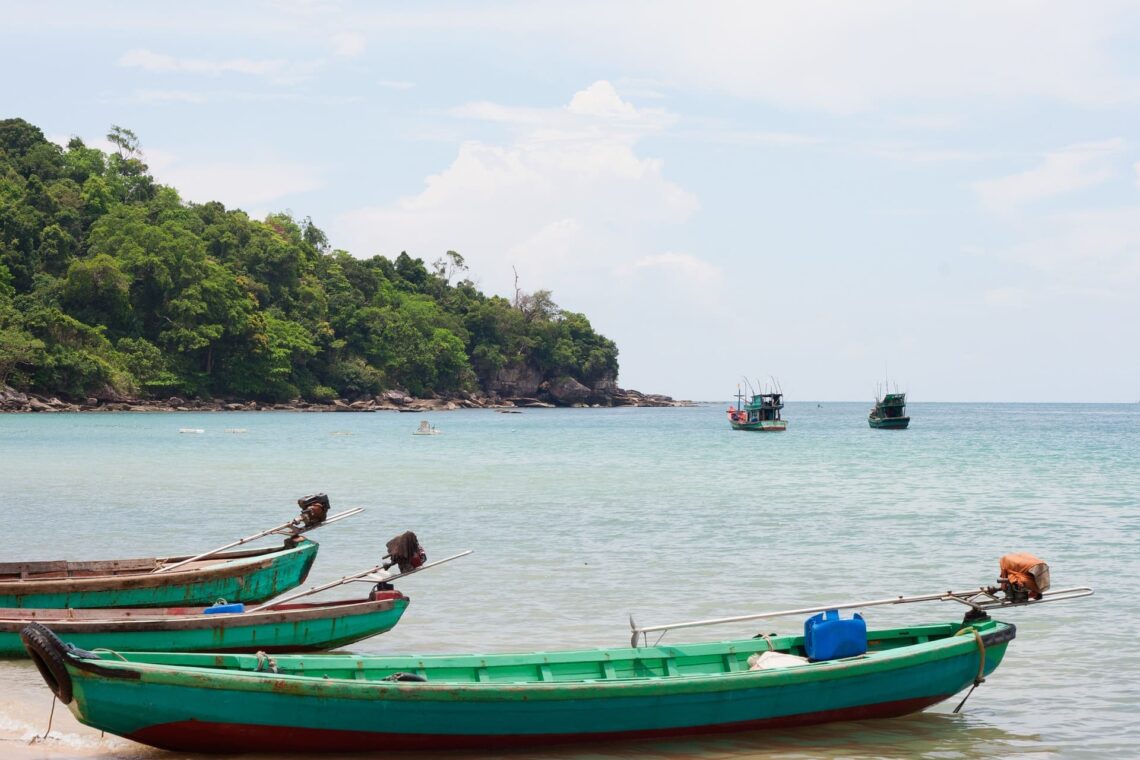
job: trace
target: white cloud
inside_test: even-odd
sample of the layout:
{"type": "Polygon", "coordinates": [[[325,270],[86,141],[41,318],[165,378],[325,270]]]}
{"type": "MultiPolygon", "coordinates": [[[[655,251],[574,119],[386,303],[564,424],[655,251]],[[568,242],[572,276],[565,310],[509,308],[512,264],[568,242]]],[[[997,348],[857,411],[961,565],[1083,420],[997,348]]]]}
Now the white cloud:
{"type": "Polygon", "coordinates": [[[618,268],[616,274],[629,280],[640,280],[657,285],[656,289],[679,289],[687,294],[693,300],[706,304],[719,303],[723,276],[721,268],[704,260],[687,254],[668,252],[667,253],[644,256],[630,264],[618,268]],[[652,282],[654,277],[663,278],[664,282],[658,284],[652,282]]]}
{"type": "Polygon", "coordinates": [[[739,130],[714,128],[709,130],[702,130],[699,135],[714,142],[736,145],[753,146],[757,145],[784,148],[815,146],[823,145],[828,142],[828,138],[816,135],[802,133],[755,130],[739,130]]]}
{"type": "Polygon", "coordinates": [[[998,99],[1042,97],[1086,105],[1116,104],[1140,100],[1140,80],[1116,65],[1112,53],[1123,50],[1121,30],[1136,16],[1135,6],[1120,2],[1081,4],[992,3],[985,0],[966,0],[951,4],[872,0],[855,3],[807,0],[788,4],[727,2],[648,2],[595,5],[593,9],[576,6],[581,21],[550,15],[544,19],[552,25],[565,24],[563,35],[588,58],[626,66],[677,86],[693,86],[789,107],[851,113],[898,100],[921,101],[968,96],[998,99]]]}
{"type": "Polygon", "coordinates": [[[190,58],[177,58],[143,49],[135,49],[123,54],[119,60],[119,65],[126,67],[135,67],[154,72],[178,72],[217,75],[228,72],[262,76],[280,71],[286,64],[285,59],[270,59],[258,60],[239,58],[218,61],[206,59],[190,58]]]}
{"type": "Polygon", "coordinates": [[[974,188],[985,206],[994,211],[1010,211],[1026,204],[1098,185],[1112,177],[1115,173],[1114,158],[1127,147],[1125,140],[1116,139],[1073,145],[1046,155],[1039,166],[1016,174],[975,183],[974,188]]]}
{"type": "MultiPolygon", "coordinates": [[[[215,200],[221,201],[228,207],[246,208],[265,205],[291,194],[319,189],[324,183],[314,167],[278,162],[252,163],[214,163],[192,164],[176,160],[169,160],[157,167],[150,167],[158,180],[176,188],[184,200],[200,203],[215,200]]],[[[147,151],[148,158],[153,155],[154,151],[147,151]]]]}
{"type": "Polygon", "coordinates": [[[226,74],[237,74],[262,78],[277,84],[289,84],[310,79],[320,70],[327,66],[328,61],[321,59],[305,60],[232,58],[218,60],[202,58],[183,58],[157,53],[144,49],[134,49],[122,55],[118,62],[121,67],[139,68],[149,72],[191,74],[217,77],[226,74]]]}
{"type": "Polygon", "coordinates": [[[510,293],[513,286],[512,266],[518,267],[527,289],[550,288],[558,292],[562,283],[588,272],[609,272],[647,255],[648,240],[659,233],[661,225],[683,221],[698,208],[695,196],[666,179],[661,160],[639,156],[634,149],[639,138],[662,129],[673,117],[658,109],[641,109],[621,99],[609,82],[599,82],[574,95],[566,107],[548,109],[514,108],[491,103],[475,103],[453,110],[455,116],[498,122],[511,127],[516,133],[506,145],[472,141],[464,143],[450,166],[425,180],[424,190],[385,207],[360,209],[342,216],[337,226],[347,248],[358,255],[394,254],[404,250],[428,260],[449,249],[460,250],[491,292],[510,293]]]}
{"type": "Polygon", "coordinates": [[[661,108],[637,108],[621,99],[613,85],[606,81],[599,81],[574,95],[568,105],[560,109],[516,107],[487,102],[476,102],[453,108],[450,113],[455,117],[502,123],[531,131],[527,138],[532,141],[552,140],[557,141],[568,140],[621,139],[632,142],[645,135],[663,130],[677,121],[675,116],[661,108]]]}
{"type": "Polygon", "coordinates": [[[1023,308],[1026,304],[1028,295],[1025,288],[1013,286],[990,289],[984,292],[983,297],[987,304],[991,306],[1015,309],[1023,308]]]}
{"type": "Polygon", "coordinates": [[[1035,236],[1010,248],[993,250],[990,255],[1016,264],[1033,273],[1034,289],[1049,293],[1051,299],[1078,297],[1093,298],[1097,300],[1115,299],[1134,303],[1136,290],[1140,283],[1140,206],[1098,210],[1057,214],[1034,219],[1035,236]]]}
{"type": "Polygon", "coordinates": [[[134,92],[133,100],[140,102],[175,102],[197,104],[208,102],[207,94],[203,93],[181,90],[165,90],[139,89],[134,92]]]}
{"type": "Polygon", "coordinates": [[[332,39],[334,52],[336,55],[344,57],[358,57],[366,50],[366,42],[364,36],[358,33],[352,32],[345,32],[334,35],[332,39]]]}

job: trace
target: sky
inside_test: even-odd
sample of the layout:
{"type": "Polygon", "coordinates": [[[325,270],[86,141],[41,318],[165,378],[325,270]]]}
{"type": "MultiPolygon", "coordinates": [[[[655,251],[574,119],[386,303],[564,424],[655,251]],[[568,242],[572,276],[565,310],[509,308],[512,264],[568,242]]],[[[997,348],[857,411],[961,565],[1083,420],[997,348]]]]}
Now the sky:
{"type": "Polygon", "coordinates": [[[23,117],[63,144],[73,135],[99,147],[112,124],[135,131],[154,176],[193,202],[218,200],[258,217],[285,210],[324,229],[332,245],[360,257],[410,255],[432,262],[451,249],[465,257],[470,278],[489,295],[548,289],[562,309],[583,313],[620,348],[619,386],[686,399],[729,401],[743,378],[780,385],[789,401],[870,401],[887,379],[913,401],[1140,401],[1140,50],[1140,5],[1126,2],[896,2],[693,2],[345,3],[336,2],[26,3],[0,0],[0,118],[23,117]]]}

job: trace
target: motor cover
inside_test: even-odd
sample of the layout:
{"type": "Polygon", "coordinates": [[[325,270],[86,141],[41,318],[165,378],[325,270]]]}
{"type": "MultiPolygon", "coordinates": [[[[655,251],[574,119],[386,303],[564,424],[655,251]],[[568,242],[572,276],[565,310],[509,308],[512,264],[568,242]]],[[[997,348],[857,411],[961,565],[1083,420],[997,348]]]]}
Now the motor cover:
{"type": "Polygon", "coordinates": [[[1043,593],[1050,588],[1049,566],[1039,558],[1029,553],[1022,552],[1006,554],[1000,560],[1000,573],[999,582],[1003,591],[1013,598],[1020,596],[1037,600],[1042,598],[1043,593]]]}

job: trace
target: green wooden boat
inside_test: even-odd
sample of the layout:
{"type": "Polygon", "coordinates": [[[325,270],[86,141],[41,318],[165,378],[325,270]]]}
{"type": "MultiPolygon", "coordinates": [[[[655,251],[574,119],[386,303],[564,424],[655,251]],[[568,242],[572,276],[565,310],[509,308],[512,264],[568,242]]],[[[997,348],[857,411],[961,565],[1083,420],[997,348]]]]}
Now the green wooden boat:
{"type": "Polygon", "coordinates": [[[211,604],[220,598],[233,602],[257,602],[272,598],[303,583],[317,555],[318,544],[305,538],[289,539],[280,547],[219,553],[204,559],[187,562],[189,557],[150,558],[80,562],[0,562],[0,608],[89,608],[199,606],[211,604]],[[163,566],[185,563],[170,572],[155,572],[163,566]]]}
{"type": "Polygon", "coordinates": [[[782,394],[777,392],[752,394],[750,400],[745,403],[743,394],[737,393],[738,406],[727,409],[728,419],[733,430],[764,432],[780,432],[787,429],[787,421],[782,419],[780,410],[783,409],[782,394]]]}
{"type": "Polygon", "coordinates": [[[781,636],[694,644],[520,654],[404,656],[311,655],[277,657],[276,672],[265,672],[265,659],[247,655],[87,652],[70,648],[42,626],[30,626],[21,634],[46,682],[82,723],[140,742],[176,751],[292,753],[519,747],[529,749],[555,743],[665,737],[798,726],[832,721],[892,717],[917,711],[952,697],[996,669],[1015,634],[1015,626],[985,617],[968,623],[943,623],[869,632],[866,655],[765,670],[750,670],[749,657],[769,650],[802,655],[803,636],[781,636]]]}
{"type": "Polygon", "coordinates": [[[377,591],[372,599],[281,605],[261,611],[226,613],[205,613],[206,608],[92,609],[69,610],[49,609],[0,609],[0,657],[25,657],[27,653],[20,639],[20,631],[32,621],[46,625],[70,643],[83,648],[100,647],[119,650],[178,652],[293,652],[318,651],[341,647],[387,631],[398,623],[410,600],[398,591],[377,591]]]}
{"type": "Polygon", "coordinates": [[[869,415],[868,420],[870,427],[878,429],[907,429],[911,418],[906,414],[906,393],[888,393],[877,399],[869,415]]]}

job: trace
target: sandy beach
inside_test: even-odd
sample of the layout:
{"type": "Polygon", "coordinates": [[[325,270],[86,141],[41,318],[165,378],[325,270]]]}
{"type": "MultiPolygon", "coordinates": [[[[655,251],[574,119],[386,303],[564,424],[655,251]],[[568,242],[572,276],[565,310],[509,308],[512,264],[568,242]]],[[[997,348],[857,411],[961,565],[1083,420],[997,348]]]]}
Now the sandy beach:
{"type": "Polygon", "coordinates": [[[60,760],[64,758],[80,758],[107,759],[156,757],[161,752],[118,737],[107,735],[79,723],[66,707],[56,702],[53,716],[53,698],[29,662],[20,664],[4,663],[4,680],[6,687],[0,704],[0,756],[12,760],[60,760]],[[51,720],[51,732],[45,738],[44,734],[51,720]]]}

